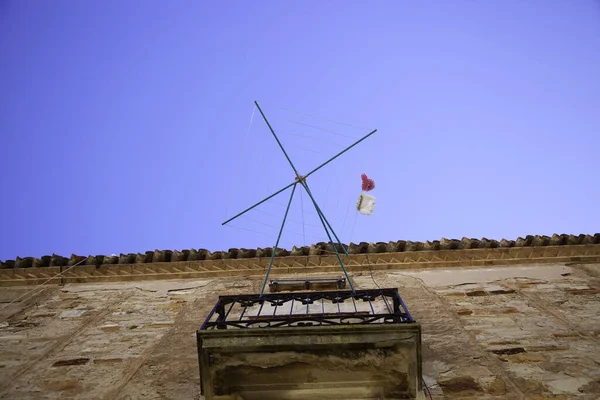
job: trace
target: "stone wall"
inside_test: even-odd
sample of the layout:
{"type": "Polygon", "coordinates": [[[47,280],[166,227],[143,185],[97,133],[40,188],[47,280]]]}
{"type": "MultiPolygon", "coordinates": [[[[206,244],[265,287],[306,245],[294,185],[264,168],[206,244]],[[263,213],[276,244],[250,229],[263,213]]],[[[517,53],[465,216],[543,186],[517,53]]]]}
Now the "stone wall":
{"type": "MultiPolygon", "coordinates": [[[[434,399],[597,399],[600,389],[600,264],[562,263],[479,267],[443,267],[427,270],[408,269],[379,271],[350,273],[354,284],[360,288],[374,288],[373,278],[381,287],[398,287],[412,315],[421,324],[425,382],[434,399]]],[[[103,284],[71,284],[43,287],[11,304],[30,289],[26,287],[3,288],[0,293],[0,398],[13,399],[43,398],[120,399],[199,399],[199,378],[195,332],[214,304],[218,294],[256,293],[261,283],[260,277],[239,279],[223,278],[178,281],[122,282],[103,284]]]]}

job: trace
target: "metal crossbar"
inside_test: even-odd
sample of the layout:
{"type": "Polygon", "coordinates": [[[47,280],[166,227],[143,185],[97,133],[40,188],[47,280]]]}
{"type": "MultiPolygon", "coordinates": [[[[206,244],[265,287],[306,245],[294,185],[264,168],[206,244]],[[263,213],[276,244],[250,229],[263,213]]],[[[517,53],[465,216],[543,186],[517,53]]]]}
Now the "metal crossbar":
{"type": "Polygon", "coordinates": [[[274,293],[259,295],[234,295],[220,296],[216,304],[199,330],[269,328],[281,328],[299,326],[314,326],[356,324],[395,324],[415,322],[399,294],[397,289],[375,289],[348,291],[335,291],[288,293],[274,293]]]}

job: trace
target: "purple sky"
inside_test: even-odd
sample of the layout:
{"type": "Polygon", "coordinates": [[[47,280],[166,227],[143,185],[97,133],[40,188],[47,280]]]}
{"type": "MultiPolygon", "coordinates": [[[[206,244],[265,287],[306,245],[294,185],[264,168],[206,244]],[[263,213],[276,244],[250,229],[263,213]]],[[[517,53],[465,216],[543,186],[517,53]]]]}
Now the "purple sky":
{"type": "MultiPolygon", "coordinates": [[[[374,127],[379,132],[308,179],[315,196],[343,241],[429,240],[464,237],[513,238],[530,234],[599,232],[600,108],[600,3],[590,0],[376,2],[342,1],[46,1],[0,0],[0,183],[2,190],[0,213],[0,259],[51,254],[116,254],[161,249],[206,248],[212,250],[273,245],[289,191],[237,222],[235,229],[221,226],[224,219],[292,181],[293,173],[257,112],[250,126],[254,99],[261,104],[301,172],[306,172],[374,127]],[[375,179],[376,209],[372,216],[357,215],[354,207],[359,194],[361,171],[375,179]],[[361,129],[282,110],[278,106],[366,128],[361,129]]],[[[281,246],[315,242],[324,238],[305,192],[297,191],[281,246]]]]}

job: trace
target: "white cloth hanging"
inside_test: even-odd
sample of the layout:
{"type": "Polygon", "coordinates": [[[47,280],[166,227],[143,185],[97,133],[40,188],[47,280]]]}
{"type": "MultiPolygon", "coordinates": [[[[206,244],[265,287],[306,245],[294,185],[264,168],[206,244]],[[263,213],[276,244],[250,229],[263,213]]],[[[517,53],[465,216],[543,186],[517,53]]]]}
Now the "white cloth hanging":
{"type": "Polygon", "coordinates": [[[361,214],[365,215],[369,215],[373,214],[374,210],[375,201],[375,197],[369,194],[365,193],[361,193],[359,197],[357,205],[357,209],[361,214]]]}

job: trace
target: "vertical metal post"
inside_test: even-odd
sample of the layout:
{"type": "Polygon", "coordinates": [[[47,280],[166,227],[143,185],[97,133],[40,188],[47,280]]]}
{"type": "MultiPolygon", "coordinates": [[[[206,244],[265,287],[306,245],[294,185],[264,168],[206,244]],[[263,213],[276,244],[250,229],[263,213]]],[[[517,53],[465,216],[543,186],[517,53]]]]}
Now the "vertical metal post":
{"type": "MultiPolygon", "coordinates": [[[[333,242],[333,240],[325,223],[325,222],[319,213],[319,217],[326,233],[333,248],[339,263],[348,282],[353,294],[355,290],[351,281],[348,275],[342,260],[337,250],[337,248],[333,242]]],[[[305,189],[309,194],[309,190],[305,181],[303,180],[300,182],[305,189]]],[[[316,204],[315,202],[315,206],[317,207],[316,204]]]]}
{"type": "Polygon", "coordinates": [[[326,218],[324,214],[316,202],[309,188],[308,187],[306,180],[304,180],[303,185],[303,186],[307,192],[312,201],[315,208],[320,218],[325,221],[325,222],[331,231],[338,242],[338,243],[343,250],[346,256],[348,256],[349,255],[346,248],[341,242],[337,235],[330,224],[326,218]]]}
{"type": "Polygon", "coordinates": [[[262,297],[265,289],[270,271],[273,264],[275,255],[277,251],[278,246],[282,233],[287,217],[293,198],[296,188],[296,182],[293,186],[292,191],[290,197],[278,235],[275,246],[273,249],[271,257],[269,264],[260,293],[260,297],[262,297]]]}

